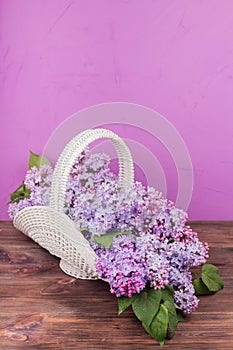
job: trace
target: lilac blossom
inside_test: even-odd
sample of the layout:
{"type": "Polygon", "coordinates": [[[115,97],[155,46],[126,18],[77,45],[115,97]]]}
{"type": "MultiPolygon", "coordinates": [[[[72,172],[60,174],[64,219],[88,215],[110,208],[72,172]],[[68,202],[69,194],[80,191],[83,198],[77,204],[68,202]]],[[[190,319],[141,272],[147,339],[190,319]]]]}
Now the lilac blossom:
{"type": "Polygon", "coordinates": [[[186,287],[180,288],[174,291],[174,300],[177,305],[186,313],[189,314],[196,310],[196,309],[198,306],[198,298],[194,295],[195,291],[193,286],[192,283],[190,283],[185,286],[186,287]]]}
{"type": "Polygon", "coordinates": [[[146,267],[140,259],[140,256],[137,252],[135,243],[135,239],[131,236],[124,235],[120,235],[114,239],[114,241],[110,248],[105,253],[101,255],[96,264],[96,269],[102,279],[107,279],[110,285],[110,291],[116,294],[117,297],[124,296],[131,297],[135,293],[139,293],[145,288],[147,280],[146,271],[146,267]]]}
{"type": "Polygon", "coordinates": [[[39,169],[35,167],[29,170],[28,169],[25,179],[24,183],[30,191],[30,198],[25,198],[19,201],[20,202],[10,203],[8,209],[9,216],[13,219],[18,212],[23,209],[27,207],[33,206],[40,205],[44,206],[49,204],[49,200],[52,177],[53,171],[51,167],[52,166],[44,165],[39,169]]]}

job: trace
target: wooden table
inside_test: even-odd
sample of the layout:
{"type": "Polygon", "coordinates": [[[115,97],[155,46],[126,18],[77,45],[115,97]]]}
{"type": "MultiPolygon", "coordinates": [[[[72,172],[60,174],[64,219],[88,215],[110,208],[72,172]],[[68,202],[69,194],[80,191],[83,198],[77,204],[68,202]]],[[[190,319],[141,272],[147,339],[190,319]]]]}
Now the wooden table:
{"type": "MultiPolygon", "coordinates": [[[[0,349],[9,350],[20,349],[67,350],[71,349],[94,350],[100,349],[113,350],[143,350],[160,348],[157,342],[148,335],[130,310],[129,310],[117,317],[117,303],[115,298],[108,290],[108,284],[101,281],[93,281],[77,280],[66,275],[58,267],[59,260],[40,247],[30,239],[14,229],[11,222],[0,222],[0,349]]],[[[225,288],[215,295],[200,298],[200,304],[198,310],[188,317],[188,322],[179,324],[177,332],[173,339],[166,341],[165,349],[210,349],[233,350],[233,222],[190,222],[191,227],[198,232],[201,240],[209,242],[210,250],[210,257],[209,261],[216,264],[225,283],[225,288]]]]}

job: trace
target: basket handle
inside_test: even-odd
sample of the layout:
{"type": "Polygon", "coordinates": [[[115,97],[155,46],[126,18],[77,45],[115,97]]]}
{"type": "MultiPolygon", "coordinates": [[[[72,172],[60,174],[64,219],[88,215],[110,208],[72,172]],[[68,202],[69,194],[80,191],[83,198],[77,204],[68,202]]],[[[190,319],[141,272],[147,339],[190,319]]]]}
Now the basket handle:
{"type": "Polygon", "coordinates": [[[112,142],[117,152],[119,168],[119,186],[125,188],[134,183],[134,169],[132,157],[129,148],[119,136],[110,130],[99,128],[95,129],[85,130],[72,139],[66,146],[58,159],[54,169],[51,190],[50,202],[49,206],[59,212],[63,212],[65,203],[66,190],[70,172],[77,158],[85,149],[92,142],[102,138],[109,138],[112,142]]]}

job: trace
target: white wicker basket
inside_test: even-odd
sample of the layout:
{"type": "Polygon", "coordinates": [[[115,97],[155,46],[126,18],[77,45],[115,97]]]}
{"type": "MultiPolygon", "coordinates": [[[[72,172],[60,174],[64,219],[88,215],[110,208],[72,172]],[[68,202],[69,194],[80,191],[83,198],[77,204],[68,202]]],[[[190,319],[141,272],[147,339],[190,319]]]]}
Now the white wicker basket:
{"type": "Polygon", "coordinates": [[[46,249],[52,254],[60,258],[60,267],[66,273],[77,278],[88,279],[97,279],[99,278],[95,268],[96,254],[82,234],[75,226],[73,221],[64,213],[64,209],[66,190],[68,180],[71,169],[77,158],[90,143],[101,138],[109,138],[112,142],[116,149],[119,163],[119,187],[126,187],[132,184],[134,180],[134,174],[133,163],[130,151],[124,141],[117,135],[111,131],[106,129],[91,129],[83,132],[76,136],[68,143],[58,159],[54,170],[51,191],[50,203],[49,206],[38,206],[28,207],[20,211],[15,217],[13,223],[16,228],[31,238],[41,246],[46,249]]]}

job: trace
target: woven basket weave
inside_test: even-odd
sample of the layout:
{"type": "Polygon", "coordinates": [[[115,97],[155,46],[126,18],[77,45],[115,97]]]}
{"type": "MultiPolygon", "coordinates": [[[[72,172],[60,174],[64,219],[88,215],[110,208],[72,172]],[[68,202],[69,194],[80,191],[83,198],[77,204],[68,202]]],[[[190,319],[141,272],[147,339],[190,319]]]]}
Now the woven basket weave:
{"type": "Polygon", "coordinates": [[[38,206],[28,207],[18,212],[14,219],[13,223],[16,228],[31,238],[41,246],[46,249],[52,254],[60,258],[60,267],[67,274],[77,278],[86,279],[97,279],[99,278],[95,268],[96,254],[82,234],[75,226],[74,222],[64,213],[65,198],[68,179],[72,168],[77,158],[91,142],[95,141],[102,138],[107,138],[111,140],[117,152],[119,167],[119,186],[125,188],[134,183],[134,174],[133,163],[130,151],[125,143],[118,135],[107,129],[91,129],[83,132],[72,139],[66,146],[57,161],[53,174],[49,206],[38,206]]]}

